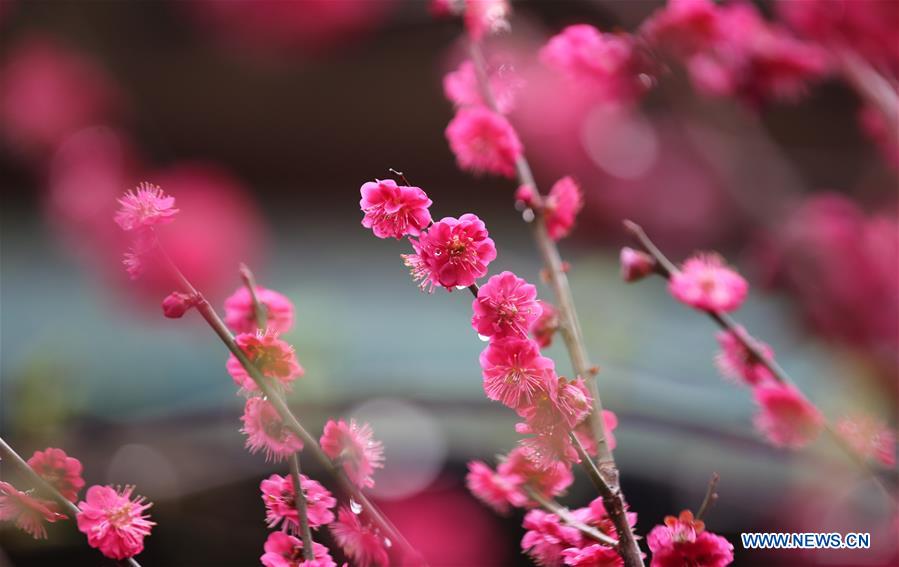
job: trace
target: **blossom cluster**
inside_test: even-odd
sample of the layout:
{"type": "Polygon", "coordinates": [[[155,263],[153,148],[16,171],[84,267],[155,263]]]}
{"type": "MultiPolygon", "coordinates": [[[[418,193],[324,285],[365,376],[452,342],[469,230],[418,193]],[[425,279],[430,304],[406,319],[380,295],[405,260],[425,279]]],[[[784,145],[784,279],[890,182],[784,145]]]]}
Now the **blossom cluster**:
{"type": "Polygon", "coordinates": [[[99,550],[104,556],[118,560],[134,557],[143,551],[145,537],[149,535],[155,522],[150,521],[146,511],[151,505],[142,497],[133,496],[134,487],[115,488],[111,486],[95,485],[89,487],[83,500],[79,502],[79,494],[86,483],[82,475],[83,467],[79,460],[66,454],[62,449],[52,447],[34,453],[27,463],[31,470],[56,492],[54,499],[47,499],[37,495],[34,490],[20,491],[10,483],[0,481],[0,521],[10,521],[36,539],[45,539],[47,535],[45,522],[51,523],[69,518],[62,511],[61,503],[69,502],[77,504],[76,522],[79,530],[84,533],[90,546],[99,550]]]}

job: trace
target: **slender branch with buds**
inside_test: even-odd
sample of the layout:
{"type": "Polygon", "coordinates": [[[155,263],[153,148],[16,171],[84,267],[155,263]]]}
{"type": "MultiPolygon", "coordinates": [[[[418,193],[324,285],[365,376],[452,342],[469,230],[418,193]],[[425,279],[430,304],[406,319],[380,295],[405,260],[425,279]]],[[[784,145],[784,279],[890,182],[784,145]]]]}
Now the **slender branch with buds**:
{"type": "Polygon", "coordinates": [[[717,485],[720,479],[720,475],[717,473],[713,473],[708,484],[705,496],[695,516],[697,520],[701,520],[703,516],[718,499],[718,494],[716,491],[717,485]]]}

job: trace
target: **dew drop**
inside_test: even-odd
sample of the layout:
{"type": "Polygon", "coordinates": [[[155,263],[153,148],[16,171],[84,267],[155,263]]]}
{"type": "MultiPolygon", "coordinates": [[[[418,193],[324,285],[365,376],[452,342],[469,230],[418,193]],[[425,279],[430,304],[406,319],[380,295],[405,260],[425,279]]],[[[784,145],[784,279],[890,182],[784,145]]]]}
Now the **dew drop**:
{"type": "Polygon", "coordinates": [[[392,547],[392,543],[390,539],[385,537],[384,539],[384,543],[385,547],[389,549],[390,548],[392,547]]]}
{"type": "Polygon", "coordinates": [[[351,498],[349,503],[351,512],[352,512],[357,515],[361,513],[362,511],[362,505],[353,499],[351,498]]]}
{"type": "Polygon", "coordinates": [[[468,286],[467,286],[458,285],[454,287],[458,290],[463,290],[467,289],[468,286]]]}
{"type": "Polygon", "coordinates": [[[533,209],[529,208],[527,208],[522,212],[522,216],[525,222],[531,222],[533,221],[535,217],[533,209]]]}
{"type": "Polygon", "coordinates": [[[489,342],[490,338],[491,337],[485,336],[487,335],[478,334],[478,338],[483,342],[489,342]]]}

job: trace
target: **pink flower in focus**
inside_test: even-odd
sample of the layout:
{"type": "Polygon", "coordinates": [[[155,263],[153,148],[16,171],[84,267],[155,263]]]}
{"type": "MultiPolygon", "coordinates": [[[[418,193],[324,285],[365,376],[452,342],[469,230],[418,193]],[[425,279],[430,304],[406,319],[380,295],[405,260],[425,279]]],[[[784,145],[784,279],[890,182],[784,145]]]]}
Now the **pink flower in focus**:
{"type": "MultiPolygon", "coordinates": [[[[470,60],[464,60],[457,69],[448,73],[444,77],[443,82],[444,96],[457,107],[487,106],[481,93],[474,65],[470,60]]],[[[491,69],[488,78],[498,111],[502,114],[508,114],[514,107],[516,91],[522,86],[507,65],[500,65],[498,69],[491,69]]]]}
{"type": "Polygon", "coordinates": [[[330,525],[332,535],[337,543],[348,557],[352,559],[357,567],[387,567],[389,560],[384,539],[372,525],[363,524],[359,516],[346,507],[341,507],[338,512],[338,518],[336,522],[330,525]]]}
{"type": "Polygon", "coordinates": [[[748,284],[737,272],[725,265],[721,257],[714,254],[697,254],[686,261],[679,272],[672,273],[668,287],[671,294],[681,302],[700,310],[730,312],[739,308],[748,293],[748,284]]]}
{"type": "Polygon", "coordinates": [[[313,542],[313,551],[314,559],[310,561],[305,560],[303,553],[303,540],[283,532],[271,532],[264,545],[264,553],[260,559],[263,566],[268,567],[337,567],[324,545],[313,542]]]}
{"type": "Polygon", "coordinates": [[[537,300],[538,305],[541,309],[541,313],[531,329],[532,337],[540,348],[546,348],[552,343],[552,339],[559,326],[558,312],[552,304],[541,300],[537,300]]]}
{"type": "Polygon", "coordinates": [[[796,449],[803,447],[815,439],[823,427],[824,419],[819,410],[804,397],[794,386],[778,384],[763,385],[756,387],[754,391],[755,398],[760,410],[754,420],[755,427],[775,446],[796,449]]]}
{"type": "Polygon", "coordinates": [[[476,42],[487,35],[509,30],[508,20],[511,10],[508,0],[461,0],[464,4],[464,21],[469,34],[476,42]]]}
{"type": "Polygon", "coordinates": [[[624,565],[623,561],[615,549],[599,544],[593,544],[581,548],[573,547],[563,550],[562,553],[563,563],[568,566],[575,567],[619,567],[624,565]]]}
{"type": "Polygon", "coordinates": [[[78,529],[86,535],[90,546],[98,549],[108,558],[120,560],[132,557],[140,553],[144,547],[144,538],[149,535],[152,527],[155,523],[148,520],[149,516],[144,512],[153,504],[147,503],[143,497],[132,498],[133,486],[126,487],[118,491],[109,486],[94,485],[87,490],[85,500],[78,503],[80,512],[77,516],[78,529]]]}
{"type": "Polygon", "coordinates": [[[362,488],[375,486],[372,476],[375,468],[382,468],[384,459],[382,443],[373,439],[373,432],[369,424],[358,425],[352,418],[348,424],[342,420],[336,421],[330,420],[326,423],[320,441],[322,450],[333,460],[342,465],[351,482],[362,488]]]}
{"type": "Polygon", "coordinates": [[[553,360],[541,355],[537,345],[533,340],[514,337],[508,337],[492,341],[482,352],[479,359],[482,370],[484,390],[489,399],[498,401],[515,410],[530,405],[536,395],[547,388],[550,381],[555,379],[553,360]]]}
{"type": "MultiPolygon", "coordinates": [[[[250,361],[265,377],[278,381],[282,385],[287,386],[298,377],[304,375],[304,370],[297,360],[293,347],[281,339],[272,331],[259,331],[250,333],[241,333],[235,337],[235,341],[250,361]]],[[[258,391],[258,386],[237,358],[232,353],[226,364],[227,370],[237,385],[248,391],[258,391]]]]}
{"type": "Polygon", "coordinates": [[[480,287],[477,296],[472,305],[474,313],[472,320],[472,326],[480,335],[496,339],[512,336],[525,338],[541,313],[541,306],[536,300],[537,288],[508,270],[490,278],[487,283],[480,287]]]}
{"type": "MultiPolygon", "coordinates": [[[[262,481],[260,487],[262,494],[262,499],[266,507],[266,518],[269,528],[274,528],[281,524],[285,528],[292,528],[298,531],[299,523],[295,499],[296,495],[292,478],[274,474],[268,478],[262,481]]],[[[316,481],[300,474],[300,482],[307,505],[307,517],[310,528],[315,529],[334,521],[334,515],[331,510],[336,504],[336,500],[326,488],[316,481]]]]}
{"type": "Polygon", "coordinates": [[[837,431],[846,443],[862,458],[875,460],[887,467],[893,467],[896,462],[896,454],[895,449],[896,437],[893,431],[888,428],[882,423],[878,422],[867,416],[863,416],[855,419],[845,417],[839,420],[836,425],[837,431]]]}
{"type": "MultiPolygon", "coordinates": [[[[294,307],[291,301],[279,292],[256,285],[255,294],[260,304],[265,308],[266,322],[266,329],[281,334],[288,332],[293,326],[294,318],[294,307]]],[[[260,328],[257,320],[252,296],[246,286],[241,286],[230,296],[225,301],[225,322],[234,333],[253,333],[260,328]]]]}
{"type": "Polygon", "coordinates": [[[27,461],[28,465],[44,480],[59,491],[66,499],[75,502],[78,497],[78,493],[86,484],[82,476],[82,464],[78,459],[68,456],[63,450],[56,448],[48,448],[43,451],[36,451],[32,457],[27,461]]]}
{"type": "Polygon", "coordinates": [[[698,567],[723,567],[733,562],[733,546],[725,538],[706,531],[703,522],[694,519],[691,512],[683,511],[678,518],[671,516],[666,517],[664,525],[656,525],[647,537],[647,543],[653,555],[650,567],[682,567],[686,565],[698,567]]]}
{"type": "Polygon", "coordinates": [[[432,203],[424,191],[418,187],[398,186],[394,180],[378,180],[362,184],[360,207],[364,214],[362,225],[371,229],[377,238],[401,238],[405,236],[418,236],[432,221],[429,209],[432,203]]]}
{"type": "Polygon", "coordinates": [[[521,490],[524,479],[516,474],[505,474],[493,470],[482,461],[469,461],[468,466],[468,473],[466,477],[466,484],[470,492],[476,497],[499,513],[504,514],[508,512],[510,507],[522,507],[527,503],[528,499],[521,490]]]}
{"type": "Polygon", "coordinates": [[[262,397],[250,397],[246,402],[244,413],[241,419],[244,425],[242,431],[247,437],[246,446],[252,454],[264,449],[267,461],[280,461],[297,452],[303,448],[303,442],[290,430],[284,424],[273,405],[262,397]]]}
{"type": "MultiPolygon", "coordinates": [[[[721,351],[716,357],[715,362],[720,372],[727,378],[753,386],[774,380],[772,374],[760,360],[756,359],[735,334],[729,331],[722,331],[716,334],[721,351]]],[[[754,341],[756,345],[762,352],[768,361],[773,360],[774,356],[773,349],[768,345],[749,336],[741,326],[738,331],[750,340],[754,341]]]]}
{"type": "Polygon", "coordinates": [[[558,240],[568,235],[573,227],[576,215],[580,212],[584,204],[582,192],[578,184],[570,177],[566,176],[557,181],[552,187],[543,204],[543,211],[545,218],[546,227],[550,237],[554,240],[558,240]]]}
{"type": "Polygon", "coordinates": [[[183,317],[189,309],[199,304],[200,300],[198,297],[179,292],[172,292],[163,300],[162,304],[163,312],[165,317],[175,319],[183,317]]]}
{"type": "Polygon", "coordinates": [[[125,231],[140,230],[161,224],[171,223],[180,209],[174,208],[175,198],[166,194],[160,187],[143,181],[135,190],[128,191],[123,197],[118,199],[120,207],[114,217],[115,222],[125,231]]]}
{"type": "MultiPolygon", "coordinates": [[[[519,447],[512,450],[500,464],[497,468],[497,474],[507,478],[514,477],[521,477],[528,486],[546,498],[554,498],[562,494],[573,483],[573,476],[570,466],[560,462],[552,464],[546,467],[537,464],[530,458],[525,450],[519,447]]],[[[536,505],[532,502],[527,505],[536,505]]]]}
{"type": "Polygon", "coordinates": [[[679,56],[686,57],[707,49],[722,38],[719,7],[711,0],[669,0],[665,6],[654,13],[641,27],[641,33],[653,45],[670,51],[679,56]]]}
{"type": "Polygon", "coordinates": [[[7,521],[14,522],[16,526],[37,539],[46,539],[47,535],[43,520],[52,523],[67,517],[57,511],[57,504],[51,501],[39,499],[18,490],[7,482],[0,481],[0,521],[7,521]]]}
{"type": "Polygon", "coordinates": [[[580,546],[582,542],[582,537],[579,530],[562,523],[557,515],[536,509],[528,512],[524,518],[523,527],[527,530],[521,541],[522,550],[528,554],[537,564],[543,567],[555,567],[562,564],[562,553],[564,549],[580,546]]]}
{"type": "Polygon", "coordinates": [[[633,282],[638,281],[643,278],[652,273],[655,268],[655,260],[650,256],[644,252],[627,247],[623,247],[620,252],[620,271],[622,280],[626,282],[633,282]]]}
{"type": "Polygon", "coordinates": [[[575,80],[582,81],[607,102],[634,103],[647,89],[647,85],[640,78],[645,66],[635,44],[634,37],[622,34],[603,33],[591,25],[579,24],[567,27],[550,39],[540,52],[540,59],[545,65],[562,73],[575,80]]]}
{"type": "Polygon", "coordinates": [[[511,124],[501,115],[481,106],[460,108],[445,130],[445,135],[461,169],[477,174],[486,173],[514,177],[516,160],[522,155],[523,146],[511,124]]]}
{"type": "Polygon", "coordinates": [[[455,287],[468,287],[486,274],[488,264],[496,258],[496,248],[482,220],[472,214],[464,214],[458,219],[447,217],[437,222],[417,240],[410,240],[417,253],[403,256],[406,263],[411,269],[414,279],[420,282],[420,288],[442,286],[451,291],[455,287]]]}

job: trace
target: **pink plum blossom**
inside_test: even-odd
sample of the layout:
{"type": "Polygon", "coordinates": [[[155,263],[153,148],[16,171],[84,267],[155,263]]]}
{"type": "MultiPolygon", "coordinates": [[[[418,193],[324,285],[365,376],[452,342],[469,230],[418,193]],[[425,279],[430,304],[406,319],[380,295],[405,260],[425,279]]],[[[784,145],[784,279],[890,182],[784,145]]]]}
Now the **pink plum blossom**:
{"type": "Polygon", "coordinates": [[[258,397],[251,397],[246,401],[244,413],[242,417],[243,427],[242,432],[247,435],[246,446],[252,454],[264,449],[266,456],[266,460],[280,461],[299,451],[303,448],[303,442],[283,422],[274,406],[264,398],[258,397]]]}
{"type": "Polygon", "coordinates": [[[489,399],[498,401],[511,408],[516,410],[530,405],[538,394],[548,388],[548,383],[555,378],[553,361],[547,357],[542,356],[537,345],[533,340],[514,337],[507,337],[492,341],[482,352],[479,359],[482,370],[484,390],[489,399]]]}
{"type": "Polygon", "coordinates": [[[445,130],[445,135],[461,169],[477,174],[486,173],[514,177],[516,161],[522,156],[523,147],[515,130],[503,116],[485,107],[475,106],[460,108],[445,130]]]}
{"type": "Polygon", "coordinates": [[[554,514],[535,509],[528,512],[525,516],[522,526],[527,530],[521,541],[522,550],[527,553],[540,567],[555,567],[562,564],[562,550],[582,545],[582,536],[579,530],[565,524],[554,514]]]}
{"type": "Polygon", "coordinates": [[[58,505],[54,502],[37,498],[18,490],[8,482],[0,481],[0,521],[14,522],[16,526],[37,539],[46,539],[47,535],[43,522],[46,521],[52,523],[67,517],[58,512],[58,505]]]}
{"type": "Polygon", "coordinates": [[[504,514],[508,512],[511,507],[522,507],[527,503],[528,499],[522,491],[522,486],[524,482],[524,478],[517,474],[511,473],[503,473],[495,471],[481,461],[470,461],[468,465],[468,473],[466,477],[466,484],[470,492],[476,497],[499,513],[504,514]]]}
{"type": "Polygon", "coordinates": [[[405,255],[404,260],[411,270],[414,279],[420,282],[420,288],[432,290],[436,285],[451,290],[456,287],[467,287],[475,283],[477,279],[486,275],[488,266],[496,257],[496,249],[483,221],[473,214],[468,213],[458,218],[446,217],[437,222],[417,240],[411,239],[415,254],[405,255]]]}
{"type": "Polygon", "coordinates": [[[551,304],[542,300],[536,300],[541,309],[541,313],[531,330],[533,338],[540,348],[545,348],[551,345],[553,337],[559,326],[559,319],[557,309],[551,304]]]}
{"type": "Polygon", "coordinates": [[[705,530],[703,522],[694,519],[691,512],[683,511],[678,518],[671,516],[666,517],[664,525],[656,525],[647,536],[647,544],[652,553],[651,567],[682,567],[686,565],[698,567],[723,567],[733,562],[733,546],[724,538],[705,530]]]}
{"type": "Polygon", "coordinates": [[[562,494],[573,483],[573,475],[570,466],[562,462],[552,463],[548,466],[543,466],[533,461],[525,450],[519,447],[512,450],[497,467],[497,474],[501,475],[506,478],[521,477],[530,488],[546,498],[554,498],[562,494]]]}
{"type": "Polygon", "coordinates": [[[554,184],[543,202],[543,212],[547,230],[552,240],[558,240],[568,235],[572,229],[576,217],[584,205],[583,196],[579,185],[570,177],[563,177],[554,184]]]}
{"type": "Polygon", "coordinates": [[[66,499],[75,502],[78,497],[78,492],[84,487],[85,482],[82,476],[82,464],[78,459],[68,456],[62,449],[54,448],[48,448],[43,451],[37,451],[26,463],[44,480],[59,491],[66,499]]]}
{"type": "Polygon", "coordinates": [[[266,567],[337,567],[325,546],[316,542],[312,543],[314,560],[306,560],[303,553],[303,540],[283,532],[271,532],[264,545],[264,553],[260,559],[262,565],[266,567]]]}
{"type": "MultiPolygon", "coordinates": [[[[262,481],[260,487],[262,494],[262,499],[266,507],[266,519],[270,528],[274,528],[281,524],[286,528],[300,529],[296,504],[296,494],[292,478],[274,474],[262,481]]],[[[334,515],[331,510],[336,504],[336,500],[327,489],[318,482],[304,475],[300,475],[300,482],[307,505],[307,517],[310,528],[315,529],[334,521],[334,515]]]]}
{"type": "MultiPolygon", "coordinates": [[[[488,106],[483,98],[478,81],[474,65],[470,60],[463,60],[456,70],[448,72],[444,77],[443,82],[444,96],[457,107],[482,106],[488,106]]],[[[488,72],[488,79],[498,112],[505,115],[513,110],[516,94],[521,84],[507,65],[501,65],[496,69],[491,68],[488,72]]]]}
{"type": "MultiPolygon", "coordinates": [[[[297,378],[304,374],[304,370],[297,360],[295,352],[292,346],[279,338],[273,331],[257,331],[239,334],[234,340],[249,360],[265,377],[275,380],[283,386],[287,386],[297,378]]],[[[258,386],[237,358],[232,353],[226,364],[227,371],[232,377],[235,383],[246,391],[258,391],[258,386]]]]}
{"type": "Polygon", "coordinates": [[[509,0],[460,0],[464,5],[464,19],[467,31],[474,41],[481,40],[484,36],[508,30],[509,26],[508,18],[511,12],[509,0]]]}
{"type": "Polygon", "coordinates": [[[836,430],[846,443],[862,458],[874,460],[887,467],[894,468],[896,461],[896,437],[894,432],[883,424],[869,417],[864,416],[855,418],[843,417],[836,423],[836,430]]]}
{"type": "Polygon", "coordinates": [[[384,459],[382,443],[373,439],[373,432],[368,422],[358,426],[356,421],[352,419],[348,423],[342,420],[330,420],[326,423],[320,442],[322,450],[332,459],[342,466],[347,475],[352,482],[361,488],[374,486],[373,474],[375,468],[382,468],[384,459]]]}
{"type": "Polygon", "coordinates": [[[721,12],[713,0],[669,0],[664,7],[656,11],[641,27],[641,34],[653,45],[682,57],[693,55],[708,48],[716,42],[722,39],[721,12]]]}
{"type": "Polygon", "coordinates": [[[723,259],[718,255],[700,253],[687,260],[679,271],[672,274],[669,283],[669,291],[679,301],[700,310],[730,312],[739,308],[748,293],[748,284],[737,272],[725,265],[723,259]]]}
{"type": "Polygon", "coordinates": [[[432,203],[424,191],[418,187],[398,186],[394,180],[376,180],[362,185],[360,206],[364,216],[361,225],[371,229],[377,238],[401,238],[405,236],[418,236],[432,221],[429,209],[432,203]]]}
{"type": "Polygon", "coordinates": [[[776,383],[756,387],[754,391],[755,400],[759,407],[759,411],[754,420],[756,428],[775,446],[796,449],[803,447],[815,439],[824,426],[824,419],[820,411],[793,386],[776,383]]]}
{"type": "MultiPolygon", "coordinates": [[[[288,332],[292,327],[294,322],[294,305],[287,297],[276,291],[256,285],[255,292],[257,300],[265,308],[266,324],[266,329],[281,334],[288,332]]],[[[229,328],[236,333],[252,333],[258,330],[260,326],[256,318],[256,314],[252,296],[246,286],[241,286],[230,296],[226,299],[224,304],[225,314],[224,319],[229,328]]]]}
{"type": "Polygon", "coordinates": [[[562,559],[564,564],[571,567],[618,567],[623,565],[623,561],[615,549],[601,544],[593,544],[582,547],[573,547],[562,550],[562,559]]]}
{"type": "MultiPolygon", "coordinates": [[[[742,340],[731,331],[722,331],[717,334],[717,339],[722,351],[716,357],[715,362],[720,372],[727,378],[753,386],[774,380],[771,371],[747,349],[742,340]]],[[[769,361],[773,361],[774,356],[773,349],[768,345],[749,336],[742,327],[736,331],[755,343],[756,347],[761,350],[765,358],[769,361]]]]}
{"type": "MultiPolygon", "coordinates": [[[[598,455],[598,447],[589,420],[584,420],[575,428],[574,432],[588,454],[594,457],[598,455]]],[[[618,425],[618,419],[616,414],[610,410],[604,409],[602,413],[605,439],[610,451],[617,447],[617,441],[614,435],[614,431],[618,425]]]]}
{"type": "Polygon", "coordinates": [[[644,252],[627,247],[623,247],[620,252],[620,271],[622,280],[626,282],[631,282],[638,281],[652,273],[655,268],[655,262],[653,258],[644,252]]]}
{"type": "Polygon", "coordinates": [[[98,549],[108,558],[120,560],[132,557],[140,553],[144,547],[144,538],[149,535],[155,523],[150,521],[146,511],[152,504],[146,502],[143,497],[131,497],[135,487],[131,486],[117,490],[109,486],[94,485],[87,490],[85,500],[78,503],[80,512],[77,516],[78,529],[86,534],[90,546],[98,549]]]}
{"type": "Polygon", "coordinates": [[[360,567],[387,567],[389,560],[384,538],[374,527],[366,523],[348,507],[341,507],[338,512],[338,519],[329,527],[336,542],[353,562],[360,567]]]}
{"type": "Polygon", "coordinates": [[[123,230],[128,231],[140,230],[158,225],[172,222],[179,209],[174,207],[175,198],[165,193],[159,186],[144,182],[135,189],[129,191],[118,200],[120,207],[115,215],[114,220],[123,230]]]}
{"type": "Polygon", "coordinates": [[[525,338],[542,312],[542,308],[536,299],[537,288],[508,270],[490,278],[487,283],[480,287],[476,298],[472,304],[473,311],[472,326],[480,335],[496,339],[512,336],[525,338]]]}

